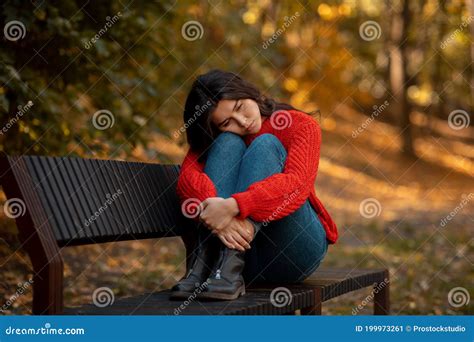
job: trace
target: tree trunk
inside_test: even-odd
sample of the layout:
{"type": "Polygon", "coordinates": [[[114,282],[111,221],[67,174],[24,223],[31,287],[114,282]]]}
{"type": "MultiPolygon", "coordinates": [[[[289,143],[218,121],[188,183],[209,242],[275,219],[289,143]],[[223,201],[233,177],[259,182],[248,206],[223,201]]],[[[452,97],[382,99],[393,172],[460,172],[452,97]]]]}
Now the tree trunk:
{"type": "MultiPolygon", "coordinates": [[[[434,64],[432,80],[434,90],[437,95],[437,102],[435,106],[432,106],[433,111],[432,110],[430,114],[438,118],[445,118],[445,109],[443,96],[445,76],[443,72],[444,64],[441,55],[441,50],[434,56],[433,66],[434,64]]],[[[435,47],[435,51],[441,49],[440,45],[446,32],[447,25],[447,21],[446,19],[447,15],[446,10],[446,0],[439,0],[439,8],[442,14],[438,19],[436,39],[435,39],[434,43],[439,45],[435,47]]],[[[431,119],[430,121],[430,128],[431,126],[431,119]]]]}
{"type": "Polygon", "coordinates": [[[399,123],[401,132],[403,153],[408,156],[416,157],[413,147],[413,128],[410,121],[410,117],[411,107],[407,97],[408,80],[407,69],[407,50],[408,28],[410,24],[411,15],[409,5],[409,0],[404,0],[401,8],[393,9],[392,22],[390,36],[390,83],[395,103],[392,107],[395,115],[399,118],[399,123]]]}
{"type": "MultiPolygon", "coordinates": [[[[470,88],[471,92],[470,101],[471,111],[474,110],[474,86],[473,88],[474,82],[474,67],[473,63],[470,64],[471,86],[470,88]]],[[[474,14],[474,0],[466,0],[466,3],[469,10],[469,18],[473,18],[474,14]]],[[[471,39],[474,37],[474,20],[470,20],[470,25],[471,39]]],[[[474,60],[474,45],[471,40],[471,46],[470,52],[471,56],[471,61],[474,60]]]]}

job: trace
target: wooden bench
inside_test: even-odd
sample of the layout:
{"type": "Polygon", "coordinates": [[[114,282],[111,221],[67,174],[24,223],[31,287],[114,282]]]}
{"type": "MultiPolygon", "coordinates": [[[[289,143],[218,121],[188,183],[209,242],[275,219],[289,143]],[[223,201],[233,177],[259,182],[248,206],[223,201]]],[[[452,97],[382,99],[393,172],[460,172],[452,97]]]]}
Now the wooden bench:
{"type": "MultiPolygon", "coordinates": [[[[195,237],[193,229],[187,229],[189,221],[182,215],[175,189],[180,165],[169,165],[63,157],[9,156],[2,154],[0,158],[0,180],[8,199],[16,198],[24,203],[24,213],[16,218],[20,241],[30,258],[34,269],[33,288],[33,314],[99,314],[174,315],[182,302],[168,300],[169,290],[123,298],[116,298],[111,306],[104,307],[88,304],[78,307],[65,308],[63,302],[63,266],[62,249],[71,246],[128,240],[181,236],[187,249],[187,261],[195,237]],[[112,202],[103,209],[106,199],[112,202]]],[[[246,295],[234,301],[206,302],[191,300],[178,314],[293,314],[298,310],[304,315],[320,315],[322,302],[349,292],[366,287],[374,287],[374,314],[389,314],[389,287],[387,270],[365,270],[319,269],[301,284],[252,284],[247,290],[246,295]],[[290,294],[286,303],[275,305],[275,301],[271,299],[272,291],[278,287],[284,287],[290,294]]]]}

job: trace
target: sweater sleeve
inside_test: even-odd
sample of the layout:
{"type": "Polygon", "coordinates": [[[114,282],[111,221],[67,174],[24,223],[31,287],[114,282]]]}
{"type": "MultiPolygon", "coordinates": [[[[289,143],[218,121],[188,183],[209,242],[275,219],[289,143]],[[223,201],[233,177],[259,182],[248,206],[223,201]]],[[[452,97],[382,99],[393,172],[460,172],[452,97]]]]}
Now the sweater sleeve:
{"type": "Polygon", "coordinates": [[[200,163],[198,160],[199,155],[190,149],[189,150],[183,161],[177,183],[176,190],[182,205],[185,200],[192,199],[197,199],[200,203],[209,197],[216,197],[217,193],[216,189],[211,179],[204,172],[204,163],[200,163]]]}
{"type": "Polygon", "coordinates": [[[313,188],[317,173],[319,162],[321,139],[321,131],[317,122],[312,119],[294,126],[290,141],[287,148],[287,157],[284,169],[282,173],[274,174],[260,181],[253,183],[245,191],[231,195],[237,201],[240,211],[237,217],[244,219],[248,216],[257,221],[270,221],[279,219],[291,214],[299,208],[309,196],[313,188]]]}

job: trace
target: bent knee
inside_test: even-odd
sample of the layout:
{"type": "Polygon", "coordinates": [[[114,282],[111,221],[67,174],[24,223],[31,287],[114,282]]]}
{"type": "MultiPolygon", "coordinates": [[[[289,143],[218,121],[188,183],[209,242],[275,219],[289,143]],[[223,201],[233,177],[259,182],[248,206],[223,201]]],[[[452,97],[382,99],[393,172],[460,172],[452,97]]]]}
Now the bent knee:
{"type": "Polygon", "coordinates": [[[214,143],[221,145],[241,145],[246,146],[244,140],[238,135],[234,133],[230,132],[222,132],[215,138],[214,143]]]}
{"type": "Polygon", "coordinates": [[[287,153],[283,145],[279,139],[275,135],[268,133],[264,133],[253,140],[248,149],[246,153],[252,153],[261,154],[259,153],[267,154],[271,151],[276,151],[279,156],[283,158],[286,158],[287,153]]]}
{"type": "Polygon", "coordinates": [[[255,138],[252,142],[251,145],[258,145],[256,146],[263,145],[272,145],[283,146],[279,139],[274,135],[269,133],[264,133],[255,138]]]}

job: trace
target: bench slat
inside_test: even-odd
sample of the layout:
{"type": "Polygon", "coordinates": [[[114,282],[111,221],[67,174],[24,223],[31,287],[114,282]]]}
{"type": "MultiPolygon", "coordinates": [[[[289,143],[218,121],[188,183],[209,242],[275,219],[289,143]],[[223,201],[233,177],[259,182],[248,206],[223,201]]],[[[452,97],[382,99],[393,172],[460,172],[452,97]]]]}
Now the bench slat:
{"type": "Polygon", "coordinates": [[[233,301],[211,301],[201,302],[195,299],[189,301],[189,305],[184,305],[184,301],[169,301],[170,290],[166,290],[153,293],[149,293],[127,298],[115,299],[113,305],[103,308],[99,308],[92,304],[85,305],[77,308],[66,308],[63,313],[73,315],[173,315],[178,311],[180,315],[247,315],[258,314],[273,315],[289,313],[307,306],[311,305],[312,290],[308,289],[297,289],[292,292],[292,298],[290,303],[283,307],[278,307],[272,304],[270,299],[271,293],[271,289],[249,290],[245,296],[233,301]],[[180,310],[182,303],[185,308],[180,310]]]}
{"type": "Polygon", "coordinates": [[[26,192],[34,192],[39,202],[34,204],[41,210],[29,212],[30,215],[36,215],[39,211],[44,213],[59,246],[75,245],[104,242],[183,235],[193,223],[182,215],[178,196],[175,189],[179,173],[180,165],[170,165],[63,157],[26,156],[16,157],[5,156],[8,165],[13,165],[15,159],[25,164],[25,168],[6,166],[17,180],[26,172],[31,179],[33,186],[29,189],[17,187],[19,191],[23,192],[22,199],[25,200],[26,192]]]}

